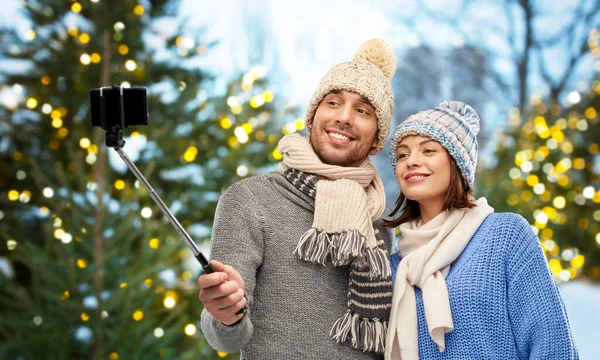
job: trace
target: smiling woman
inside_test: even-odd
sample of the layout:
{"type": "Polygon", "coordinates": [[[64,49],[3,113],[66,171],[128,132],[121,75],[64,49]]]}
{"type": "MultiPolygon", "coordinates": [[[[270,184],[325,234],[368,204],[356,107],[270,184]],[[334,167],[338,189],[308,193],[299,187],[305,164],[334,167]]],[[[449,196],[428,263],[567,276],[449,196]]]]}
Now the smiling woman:
{"type": "Polygon", "coordinates": [[[386,344],[386,359],[418,359],[465,358],[511,358],[578,359],[578,354],[572,336],[562,299],[547,265],[539,241],[523,217],[511,213],[496,214],[484,197],[476,200],[471,196],[477,157],[478,114],[469,106],[460,102],[443,102],[434,109],[419,112],[400,124],[392,137],[390,149],[392,163],[402,192],[391,217],[401,214],[398,218],[387,222],[390,227],[400,226],[399,251],[391,256],[393,287],[392,306],[386,344]]]}

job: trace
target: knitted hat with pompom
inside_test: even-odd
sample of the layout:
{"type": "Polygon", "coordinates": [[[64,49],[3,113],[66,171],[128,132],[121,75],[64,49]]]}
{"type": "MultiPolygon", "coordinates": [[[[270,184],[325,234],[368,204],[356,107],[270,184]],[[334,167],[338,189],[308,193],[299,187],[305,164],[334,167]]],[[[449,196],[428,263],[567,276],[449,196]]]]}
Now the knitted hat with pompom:
{"type": "Polygon", "coordinates": [[[310,129],[317,108],[324,97],[331,92],[337,90],[344,90],[357,93],[365,97],[374,106],[378,122],[378,142],[377,147],[371,150],[370,154],[373,155],[379,152],[384,148],[390,129],[390,123],[394,108],[394,100],[390,81],[396,70],[396,60],[395,55],[389,43],[381,39],[371,39],[362,44],[355,53],[352,61],[339,64],[331,68],[321,80],[309,103],[305,120],[306,127],[310,129]]]}
{"type": "Polygon", "coordinates": [[[480,129],[480,120],[478,115],[472,107],[462,102],[454,101],[443,101],[433,109],[424,110],[412,115],[398,126],[394,132],[390,145],[390,156],[392,166],[395,170],[398,160],[397,147],[404,137],[411,135],[419,135],[428,137],[440,143],[456,161],[462,176],[471,189],[473,188],[478,152],[478,145],[476,137],[480,129]]]}

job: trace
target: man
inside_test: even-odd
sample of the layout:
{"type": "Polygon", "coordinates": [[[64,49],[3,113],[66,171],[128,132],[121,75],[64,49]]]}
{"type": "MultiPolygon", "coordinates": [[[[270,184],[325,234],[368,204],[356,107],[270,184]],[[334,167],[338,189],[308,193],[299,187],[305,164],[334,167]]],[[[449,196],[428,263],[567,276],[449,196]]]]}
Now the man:
{"type": "Polygon", "coordinates": [[[278,171],[245,179],[233,185],[222,194],[217,209],[213,228],[211,256],[216,272],[199,276],[200,298],[204,305],[201,321],[202,330],[211,347],[224,352],[241,352],[242,359],[379,359],[383,351],[391,301],[391,275],[388,252],[392,237],[391,232],[378,221],[385,209],[385,195],[381,179],[368,157],[382,150],[388,136],[393,108],[393,98],[390,82],[396,67],[394,52],[386,41],[373,38],[360,46],[351,62],[334,65],[322,79],[308,106],[306,124],[310,134],[308,139],[297,134],[285,136],[278,145],[283,158],[278,171]]]}

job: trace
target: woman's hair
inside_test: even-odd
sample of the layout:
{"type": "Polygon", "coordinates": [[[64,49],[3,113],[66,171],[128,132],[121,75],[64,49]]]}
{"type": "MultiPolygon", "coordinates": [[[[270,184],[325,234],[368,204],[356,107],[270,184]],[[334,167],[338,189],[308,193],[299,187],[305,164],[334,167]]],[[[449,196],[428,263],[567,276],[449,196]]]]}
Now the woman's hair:
{"type": "MultiPolygon", "coordinates": [[[[450,154],[447,154],[450,164],[450,177],[449,186],[443,206],[441,211],[468,208],[472,208],[476,205],[471,195],[472,191],[462,177],[456,162],[450,154]]],[[[393,220],[383,220],[384,225],[388,227],[395,227],[406,222],[418,219],[421,215],[419,205],[417,201],[407,199],[405,195],[401,193],[396,202],[396,206],[388,216],[393,220]],[[399,213],[401,214],[397,219],[392,218],[399,213]]]]}

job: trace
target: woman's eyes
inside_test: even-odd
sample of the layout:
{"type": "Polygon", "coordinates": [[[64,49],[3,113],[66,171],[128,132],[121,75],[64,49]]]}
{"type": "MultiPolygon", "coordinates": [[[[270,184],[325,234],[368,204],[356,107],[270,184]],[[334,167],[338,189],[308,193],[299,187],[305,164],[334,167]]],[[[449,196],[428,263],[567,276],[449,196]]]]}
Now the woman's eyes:
{"type": "MultiPolygon", "coordinates": [[[[426,154],[432,154],[436,153],[436,151],[435,149],[427,148],[428,149],[424,149],[422,152],[426,154]]],[[[407,157],[411,155],[408,153],[399,153],[398,155],[398,159],[406,158],[407,157]]]]}

